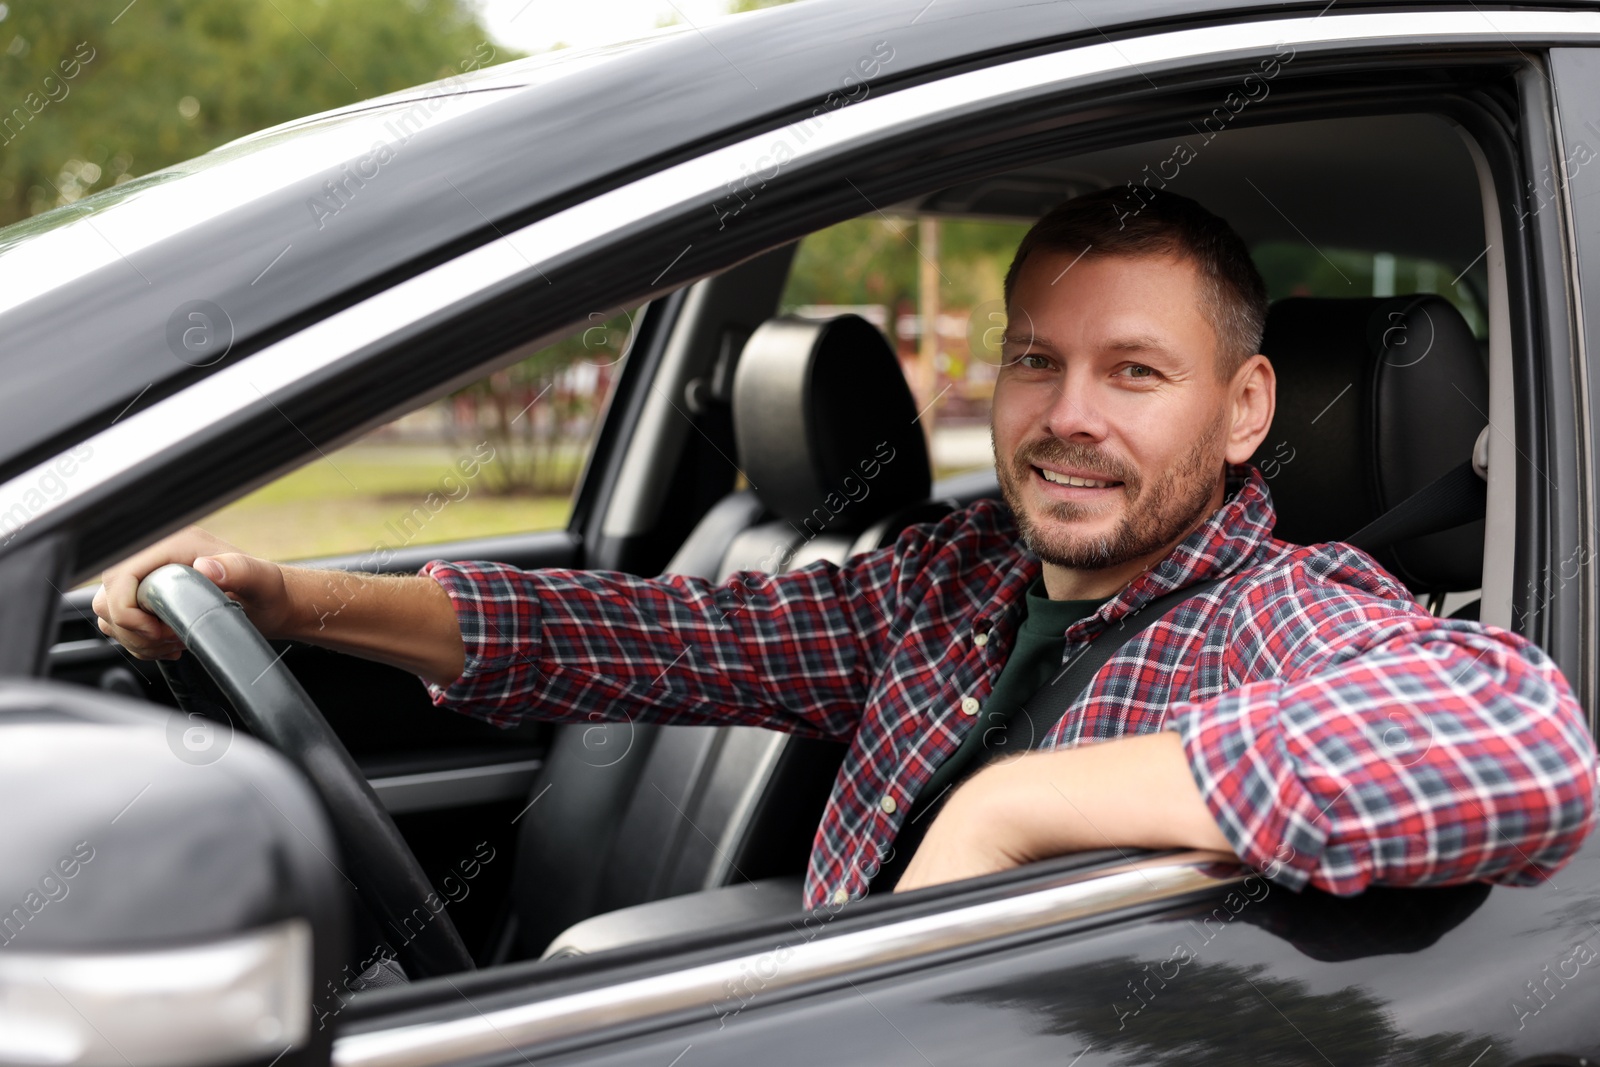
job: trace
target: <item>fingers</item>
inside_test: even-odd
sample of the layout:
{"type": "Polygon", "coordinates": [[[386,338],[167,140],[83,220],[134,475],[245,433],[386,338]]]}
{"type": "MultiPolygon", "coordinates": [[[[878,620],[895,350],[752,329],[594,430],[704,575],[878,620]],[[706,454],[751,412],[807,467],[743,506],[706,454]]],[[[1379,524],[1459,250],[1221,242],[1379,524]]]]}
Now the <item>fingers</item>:
{"type": "Polygon", "coordinates": [[[266,562],[239,552],[225,552],[198,557],[193,562],[194,567],[223,591],[232,594],[239,594],[247,603],[260,596],[264,566],[271,566],[266,562]]]}
{"type": "Polygon", "coordinates": [[[151,572],[169,563],[190,564],[203,552],[235,552],[234,547],[196,527],[189,527],[149,547],[106,570],[102,577],[102,586],[91,602],[102,632],[124,646],[137,657],[146,659],[173,658],[183,650],[171,628],[138,606],[136,597],[139,582],[151,572]]]}
{"type": "Polygon", "coordinates": [[[282,568],[274,562],[232,551],[196,558],[193,565],[230,598],[240,603],[253,623],[266,635],[276,635],[290,607],[282,568]]]}
{"type": "Polygon", "coordinates": [[[142,658],[162,658],[177,642],[176,634],[158,618],[137,606],[136,597],[139,580],[132,573],[107,573],[107,577],[93,603],[101,631],[142,658]]]}
{"type": "Polygon", "coordinates": [[[162,627],[167,636],[151,638],[140,632],[117,627],[99,617],[95,622],[102,633],[116,641],[137,658],[149,660],[160,659],[176,659],[184,650],[184,646],[168,628],[162,627]]]}

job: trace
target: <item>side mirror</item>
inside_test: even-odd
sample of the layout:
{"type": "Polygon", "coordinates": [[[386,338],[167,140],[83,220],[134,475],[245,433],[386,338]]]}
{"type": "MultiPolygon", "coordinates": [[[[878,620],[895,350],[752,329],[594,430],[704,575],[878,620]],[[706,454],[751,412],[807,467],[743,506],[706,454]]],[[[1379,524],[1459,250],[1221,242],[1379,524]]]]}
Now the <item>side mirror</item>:
{"type": "Polygon", "coordinates": [[[273,1062],[280,1067],[329,1064],[332,1028],[317,1026],[312,999],[337,974],[346,948],[346,899],[333,837],[310,789],[285,760],[250,737],[210,733],[217,725],[187,720],[121,697],[56,682],[0,681],[0,985],[0,1063],[94,1067],[200,1067],[273,1062]]]}

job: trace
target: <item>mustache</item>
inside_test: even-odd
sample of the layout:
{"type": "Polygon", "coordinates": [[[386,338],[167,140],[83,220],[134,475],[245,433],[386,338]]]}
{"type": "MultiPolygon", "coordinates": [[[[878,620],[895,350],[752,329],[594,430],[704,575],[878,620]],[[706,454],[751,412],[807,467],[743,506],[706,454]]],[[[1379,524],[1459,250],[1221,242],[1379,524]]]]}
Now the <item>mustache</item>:
{"type": "Polygon", "coordinates": [[[1020,473],[1025,473],[1025,468],[1040,465],[1051,465],[1075,468],[1097,476],[1102,480],[1122,482],[1131,489],[1136,489],[1139,481],[1137,470],[1127,462],[1088,446],[1052,437],[1040,440],[1018,450],[1015,461],[1020,473]]]}

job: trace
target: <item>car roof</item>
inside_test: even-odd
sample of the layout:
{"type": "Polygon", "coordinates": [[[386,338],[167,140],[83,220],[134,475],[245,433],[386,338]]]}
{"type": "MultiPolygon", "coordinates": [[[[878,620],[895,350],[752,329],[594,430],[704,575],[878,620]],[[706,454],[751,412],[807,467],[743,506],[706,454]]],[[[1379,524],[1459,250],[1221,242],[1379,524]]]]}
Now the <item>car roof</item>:
{"type": "Polygon", "coordinates": [[[0,233],[0,363],[10,386],[0,398],[0,474],[14,473],[140,406],[392,283],[543,215],[681,158],[805,114],[831,92],[845,91],[858,63],[885,41],[894,55],[873,85],[887,91],[992,57],[1018,56],[1129,27],[1176,27],[1258,9],[1278,15],[1314,13],[1326,4],[1239,3],[1214,0],[877,0],[811,0],[600,49],[520,61],[284,125],[0,233]],[[177,358],[175,344],[193,307],[220,308],[233,346],[230,359],[199,368],[177,358]]]}

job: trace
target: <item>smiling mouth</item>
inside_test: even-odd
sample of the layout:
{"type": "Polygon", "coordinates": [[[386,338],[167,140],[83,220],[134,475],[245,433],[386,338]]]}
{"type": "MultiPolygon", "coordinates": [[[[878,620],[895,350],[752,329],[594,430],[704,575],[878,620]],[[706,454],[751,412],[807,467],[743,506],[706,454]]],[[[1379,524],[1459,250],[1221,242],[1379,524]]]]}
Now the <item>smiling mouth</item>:
{"type": "Polygon", "coordinates": [[[1039,467],[1032,468],[1045,480],[1053,484],[1080,488],[1105,489],[1121,487],[1124,483],[1116,480],[1097,480],[1071,475],[1062,474],[1039,467]]]}

